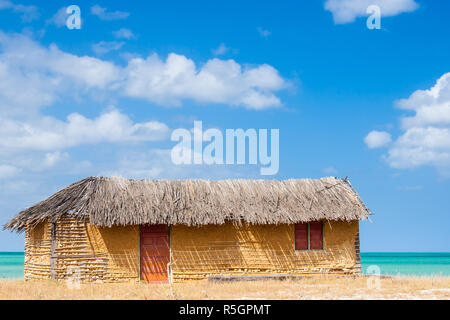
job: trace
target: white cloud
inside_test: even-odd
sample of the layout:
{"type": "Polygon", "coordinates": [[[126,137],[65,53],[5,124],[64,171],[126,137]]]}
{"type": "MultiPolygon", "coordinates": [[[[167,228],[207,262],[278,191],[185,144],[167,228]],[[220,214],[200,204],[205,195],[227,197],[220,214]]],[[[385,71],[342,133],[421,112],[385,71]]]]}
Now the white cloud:
{"type": "Polygon", "coordinates": [[[128,18],[129,14],[128,12],[117,11],[111,12],[107,12],[107,9],[99,6],[100,5],[95,5],[91,7],[91,14],[96,15],[100,20],[109,21],[116,20],[120,20],[128,18]]]}
{"type": "MultiPolygon", "coordinates": [[[[89,92],[111,97],[115,95],[145,99],[163,106],[180,105],[186,100],[191,100],[202,104],[213,103],[245,107],[251,109],[261,109],[283,105],[274,92],[287,88],[288,84],[279,74],[276,69],[268,65],[244,66],[233,60],[212,59],[197,67],[194,61],[182,55],[169,54],[165,62],[154,54],[145,59],[139,58],[131,58],[125,67],[98,58],[87,56],[78,56],[62,51],[55,45],[51,45],[47,48],[22,35],[10,35],[0,32],[0,98],[3,103],[0,106],[0,113],[6,114],[29,113],[31,109],[37,110],[61,100],[63,96],[76,95],[79,90],[84,97],[89,92]]],[[[99,53],[108,48],[100,46],[99,53]]]]}
{"type": "Polygon", "coordinates": [[[52,77],[45,73],[33,72],[24,72],[20,68],[10,64],[0,57],[0,99],[2,102],[0,105],[0,114],[8,114],[29,113],[41,107],[51,105],[56,99],[56,92],[61,80],[56,77],[52,77]]]}
{"type": "Polygon", "coordinates": [[[426,165],[435,167],[441,172],[446,175],[450,173],[450,73],[446,73],[440,77],[432,88],[425,90],[417,90],[408,98],[397,101],[397,106],[410,112],[414,112],[416,115],[403,117],[401,119],[403,133],[390,145],[385,158],[391,167],[398,168],[412,168],[426,165]]]}
{"type": "Polygon", "coordinates": [[[85,95],[87,90],[99,90],[114,89],[114,84],[122,79],[121,68],[112,63],[88,56],[78,56],[63,52],[53,45],[48,48],[42,46],[25,36],[16,34],[8,35],[0,31],[0,101],[0,114],[28,114],[46,106],[51,105],[65,96],[76,94],[76,90],[82,90],[85,95]]]}
{"type": "Polygon", "coordinates": [[[413,0],[327,0],[325,4],[325,9],[332,12],[334,21],[337,24],[341,24],[353,22],[358,17],[368,16],[367,15],[366,11],[369,5],[378,5],[380,8],[382,17],[394,16],[406,12],[410,12],[415,10],[418,8],[418,4],[413,0]]]}
{"type": "Polygon", "coordinates": [[[89,87],[105,88],[112,83],[120,79],[120,68],[109,62],[86,56],[81,57],[62,52],[55,45],[51,45],[46,55],[54,60],[43,62],[42,65],[47,67],[51,71],[55,73],[66,77],[89,87]]]}
{"type": "Polygon", "coordinates": [[[18,34],[7,34],[0,31],[0,163],[0,175],[6,182],[8,178],[37,178],[42,171],[51,174],[97,174],[101,171],[120,172],[136,177],[168,177],[172,178],[191,177],[244,177],[252,170],[257,177],[258,170],[231,168],[176,166],[170,162],[170,150],[149,150],[141,157],[126,156],[117,163],[110,159],[105,160],[99,168],[96,161],[104,155],[86,155],[85,151],[89,146],[107,148],[109,144],[115,144],[108,157],[122,156],[119,150],[142,151],[143,147],[154,141],[166,141],[170,131],[166,124],[156,121],[133,121],[125,114],[113,109],[94,117],[73,113],[62,119],[42,114],[43,109],[50,114],[75,99],[81,99],[84,104],[99,103],[105,104],[101,97],[106,96],[114,102],[121,97],[136,97],[163,105],[180,105],[189,100],[205,103],[217,103],[255,108],[274,107],[282,104],[274,92],[283,89],[287,83],[273,67],[266,65],[244,66],[233,60],[213,59],[197,66],[193,61],[182,55],[170,54],[165,61],[154,54],[146,59],[129,58],[125,66],[89,56],[79,56],[60,50],[56,45],[44,46],[26,36],[18,34]],[[145,154],[152,156],[145,159],[145,154]]]}
{"type": "MultiPolygon", "coordinates": [[[[280,106],[282,101],[273,93],[286,87],[287,83],[274,68],[268,65],[244,66],[233,60],[212,59],[198,66],[193,61],[182,55],[170,54],[165,61],[153,54],[146,59],[131,57],[124,66],[89,56],[79,56],[62,51],[56,45],[44,46],[24,35],[0,32],[0,142],[0,174],[3,178],[45,171],[52,172],[91,172],[95,166],[85,159],[73,159],[69,154],[70,148],[111,143],[134,150],[136,145],[146,142],[167,140],[169,129],[166,124],[156,121],[133,122],[128,116],[114,109],[104,113],[95,118],[89,118],[78,113],[72,113],[62,120],[51,116],[44,116],[41,112],[42,108],[59,107],[74,99],[82,99],[83,103],[104,102],[101,97],[106,96],[113,101],[121,97],[139,98],[162,105],[181,105],[187,100],[203,103],[216,103],[258,109],[280,106]]],[[[148,164],[145,159],[133,166],[133,159],[128,162],[123,160],[124,165],[121,170],[131,176],[191,176],[202,177],[206,171],[211,170],[209,176],[245,176],[246,173],[234,172],[234,168],[227,169],[209,168],[185,168],[168,164],[170,149],[153,155],[154,164],[148,164]]]]}
{"type": "Polygon", "coordinates": [[[391,136],[389,133],[385,132],[375,131],[371,131],[365,138],[364,140],[368,147],[371,148],[378,148],[383,147],[387,145],[392,142],[391,136]]]}
{"type": "Polygon", "coordinates": [[[226,54],[230,49],[227,47],[226,47],[224,43],[221,43],[217,48],[212,50],[212,53],[217,56],[220,55],[226,54]]]}
{"type": "Polygon", "coordinates": [[[68,17],[67,11],[66,13],[67,7],[62,7],[49,19],[48,19],[46,23],[48,24],[52,24],[58,27],[61,27],[66,26],[66,22],[68,17]]]}
{"type": "Polygon", "coordinates": [[[446,171],[450,166],[450,128],[440,128],[430,127],[422,128],[418,127],[406,130],[395,142],[389,150],[386,159],[391,166],[395,168],[412,168],[426,165],[430,165],[446,171]]]}
{"type": "Polygon", "coordinates": [[[445,126],[450,125],[450,72],[442,76],[431,89],[425,90],[418,90],[412,94],[409,98],[397,101],[397,106],[403,109],[416,112],[413,117],[406,117],[402,119],[402,125],[404,129],[428,126],[445,126]]]}
{"type": "Polygon", "coordinates": [[[37,7],[33,5],[29,5],[15,4],[12,2],[8,0],[0,0],[0,10],[7,9],[9,9],[16,13],[17,13],[21,14],[21,18],[22,22],[27,23],[31,22],[35,20],[39,19],[40,15],[39,11],[37,7]]]}
{"type": "Polygon", "coordinates": [[[10,165],[0,165],[0,179],[10,178],[14,176],[19,172],[20,172],[20,169],[10,165]]]}
{"type": "Polygon", "coordinates": [[[77,113],[73,113],[68,116],[66,121],[61,121],[51,117],[41,117],[30,122],[17,121],[10,119],[0,119],[0,148],[6,148],[12,150],[42,150],[46,151],[63,149],[85,144],[136,142],[153,141],[163,140],[169,136],[169,128],[164,124],[160,122],[154,121],[139,123],[134,123],[125,115],[116,110],[112,110],[94,119],[89,119],[77,113]]]}
{"type": "Polygon", "coordinates": [[[52,167],[64,160],[69,158],[69,154],[66,152],[63,153],[59,151],[54,151],[56,152],[50,152],[45,154],[44,165],[47,167],[52,167]]]}
{"type": "MultiPolygon", "coordinates": [[[[282,102],[273,92],[283,89],[287,84],[274,68],[268,65],[243,66],[232,60],[212,59],[197,67],[193,61],[182,55],[170,54],[165,61],[153,54],[146,59],[131,57],[124,67],[98,58],[74,55],[61,50],[55,45],[43,46],[26,36],[17,34],[6,34],[0,31],[0,139],[1,176],[8,177],[15,175],[47,171],[56,172],[91,172],[96,169],[85,159],[72,159],[69,154],[70,148],[109,143],[131,148],[137,143],[166,140],[170,129],[163,123],[156,121],[135,123],[126,115],[114,110],[106,112],[95,118],[89,118],[77,113],[72,113],[64,121],[40,114],[43,108],[63,106],[66,100],[95,98],[105,96],[111,99],[122,97],[138,98],[162,105],[181,105],[187,100],[203,103],[218,103],[256,109],[279,106],[282,102]]],[[[170,163],[170,150],[158,152],[152,150],[150,159],[122,159],[118,166],[116,162],[110,172],[118,172],[131,177],[202,177],[207,170],[210,177],[245,176],[245,173],[234,172],[234,169],[180,167],[170,163]]]]}
{"type": "Polygon", "coordinates": [[[92,46],[93,51],[98,55],[102,55],[112,51],[116,51],[120,49],[125,43],[126,42],[109,41],[111,42],[104,41],[100,41],[102,42],[97,43],[92,46]]]}
{"type": "Polygon", "coordinates": [[[132,97],[143,98],[162,105],[180,105],[183,100],[187,99],[202,103],[216,103],[236,106],[240,105],[250,109],[261,109],[280,106],[281,102],[279,98],[275,96],[273,92],[285,88],[287,84],[280,76],[277,70],[268,65],[244,68],[233,60],[221,60],[217,58],[207,61],[199,70],[193,61],[181,55],[169,54],[167,61],[163,61],[155,54],[146,59],[136,58],[131,60],[126,69],[126,75],[125,94],[132,97]]]}
{"type": "Polygon", "coordinates": [[[262,37],[266,38],[271,35],[271,32],[269,30],[265,30],[259,27],[257,29],[259,33],[262,37]]]}
{"type": "Polygon", "coordinates": [[[126,39],[128,40],[137,38],[131,30],[124,28],[122,28],[118,30],[113,32],[113,35],[118,39],[126,39]]]}

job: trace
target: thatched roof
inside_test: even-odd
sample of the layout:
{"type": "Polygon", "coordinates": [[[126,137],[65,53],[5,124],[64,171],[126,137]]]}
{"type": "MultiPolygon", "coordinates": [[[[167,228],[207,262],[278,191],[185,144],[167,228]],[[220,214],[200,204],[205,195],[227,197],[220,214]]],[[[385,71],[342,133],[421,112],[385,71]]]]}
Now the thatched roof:
{"type": "Polygon", "coordinates": [[[62,190],[45,200],[21,212],[3,227],[22,232],[27,223],[34,224],[47,220],[54,221],[66,214],[81,218],[89,218],[90,223],[98,226],[107,227],[117,225],[166,224],[173,225],[178,224],[191,225],[222,224],[228,220],[243,221],[253,224],[273,224],[305,222],[324,219],[329,220],[343,220],[347,221],[365,219],[370,212],[366,207],[347,179],[325,178],[318,180],[307,179],[278,181],[260,180],[232,180],[216,181],[194,180],[173,181],[131,180],[120,178],[89,177],[62,190]]]}

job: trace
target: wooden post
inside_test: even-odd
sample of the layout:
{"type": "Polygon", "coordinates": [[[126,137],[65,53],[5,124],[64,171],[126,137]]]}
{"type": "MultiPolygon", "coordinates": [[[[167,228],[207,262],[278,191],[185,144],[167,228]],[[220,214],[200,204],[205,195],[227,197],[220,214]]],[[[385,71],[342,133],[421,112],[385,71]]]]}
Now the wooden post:
{"type": "Polygon", "coordinates": [[[360,242],[359,231],[358,231],[355,237],[355,246],[356,264],[356,270],[355,272],[357,275],[361,275],[362,273],[361,269],[361,265],[360,246],[360,242]]]}
{"type": "Polygon", "coordinates": [[[56,238],[57,228],[57,224],[53,222],[51,224],[51,238],[50,259],[50,275],[51,279],[56,279],[57,274],[57,270],[56,243],[57,236],[56,238]]]}

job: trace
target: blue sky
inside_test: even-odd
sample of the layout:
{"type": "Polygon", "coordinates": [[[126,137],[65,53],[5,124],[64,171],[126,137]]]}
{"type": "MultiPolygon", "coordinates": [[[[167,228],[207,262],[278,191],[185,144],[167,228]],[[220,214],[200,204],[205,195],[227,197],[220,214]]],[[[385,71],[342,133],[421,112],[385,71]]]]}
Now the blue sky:
{"type": "MultiPolygon", "coordinates": [[[[262,2],[258,1],[77,1],[73,3],[0,0],[0,221],[2,225],[22,209],[43,199],[71,183],[91,175],[120,175],[131,178],[172,179],[197,178],[213,179],[236,178],[318,178],[324,176],[349,177],[367,204],[377,214],[361,224],[362,251],[449,251],[450,165],[450,34],[450,3],[446,1],[402,0],[343,1],[339,0],[262,2]],[[194,120],[201,120],[205,128],[280,129],[280,168],[277,175],[261,177],[257,166],[247,165],[211,166],[204,165],[176,166],[170,162],[170,132],[177,128],[192,129],[194,120]],[[82,26],[80,30],[68,30],[63,6],[77,4],[81,10],[82,26]],[[378,4],[381,9],[381,30],[369,30],[366,26],[368,4],[378,4]]],[[[23,235],[0,231],[0,251],[23,251],[23,235]]]]}

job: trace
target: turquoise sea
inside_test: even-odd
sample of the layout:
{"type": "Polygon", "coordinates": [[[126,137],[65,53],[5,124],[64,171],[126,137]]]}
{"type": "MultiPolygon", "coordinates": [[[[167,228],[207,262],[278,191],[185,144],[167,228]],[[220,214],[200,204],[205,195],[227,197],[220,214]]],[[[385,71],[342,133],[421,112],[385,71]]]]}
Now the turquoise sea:
{"type": "Polygon", "coordinates": [[[24,253],[0,252],[0,279],[23,279],[24,263],[24,253]]]}
{"type": "MultiPolygon", "coordinates": [[[[390,275],[430,276],[435,275],[450,276],[450,253],[361,253],[362,269],[363,273],[372,273],[370,270],[378,270],[372,266],[378,266],[381,274],[390,275]]],[[[4,253],[0,252],[0,279],[23,279],[24,257],[24,253],[4,253]]]]}
{"type": "Polygon", "coordinates": [[[371,266],[378,266],[382,274],[387,275],[398,275],[421,276],[450,276],[450,253],[361,253],[362,272],[366,274],[373,274],[374,267],[367,269],[371,266]]]}

